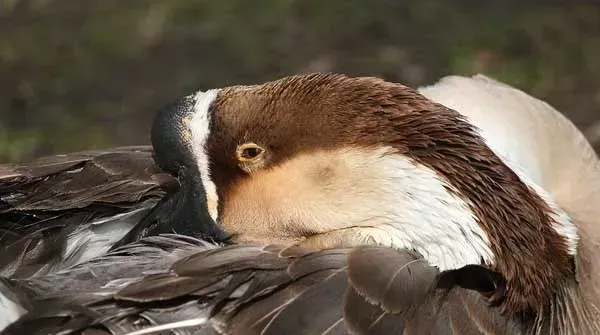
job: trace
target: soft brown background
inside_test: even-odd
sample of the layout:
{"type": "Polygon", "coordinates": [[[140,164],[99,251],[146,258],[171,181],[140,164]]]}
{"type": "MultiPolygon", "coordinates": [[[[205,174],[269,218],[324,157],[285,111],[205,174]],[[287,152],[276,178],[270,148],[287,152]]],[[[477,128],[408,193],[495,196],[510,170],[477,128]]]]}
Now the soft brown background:
{"type": "Polygon", "coordinates": [[[254,83],[293,73],[311,71],[332,71],[379,76],[414,86],[431,83],[443,75],[485,73],[513,85],[549,102],[569,116],[600,149],[600,91],[600,3],[592,0],[417,0],[128,0],[0,0],[0,162],[29,160],[34,156],[117,145],[148,143],[148,130],[154,111],[169,100],[197,90],[237,83],[254,83]]]}

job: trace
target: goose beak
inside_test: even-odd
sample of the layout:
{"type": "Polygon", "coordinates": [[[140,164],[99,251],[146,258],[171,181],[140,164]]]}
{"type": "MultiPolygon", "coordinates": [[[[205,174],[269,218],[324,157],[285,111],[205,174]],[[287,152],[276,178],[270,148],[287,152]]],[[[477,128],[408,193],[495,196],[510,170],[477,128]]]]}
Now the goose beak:
{"type": "Polygon", "coordinates": [[[210,214],[206,194],[198,172],[194,169],[182,169],[178,176],[180,187],[176,192],[165,198],[138,224],[124,237],[111,248],[113,250],[121,246],[138,240],[145,237],[161,234],[179,234],[191,236],[222,245],[232,244],[231,236],[217,224],[210,214]]]}
{"type": "Polygon", "coordinates": [[[209,176],[208,163],[208,158],[204,148],[204,143],[209,130],[208,113],[208,108],[217,91],[213,90],[206,92],[201,92],[172,101],[158,111],[153,122],[151,133],[151,140],[155,152],[154,159],[159,167],[179,179],[180,189],[163,200],[145,221],[136,227],[135,238],[162,233],[175,233],[193,236],[219,243],[229,243],[229,235],[216,224],[218,216],[217,206],[218,198],[215,186],[209,176]]]}
{"type": "Polygon", "coordinates": [[[171,225],[179,234],[183,234],[200,237],[205,240],[223,244],[231,244],[231,235],[222,229],[216,222],[216,218],[211,210],[211,206],[216,206],[216,200],[210,198],[205,190],[203,179],[197,169],[186,169],[180,172],[179,176],[181,187],[177,195],[172,198],[173,204],[173,211],[165,213],[170,216],[171,225]],[[215,200],[215,204],[210,202],[215,200]]]}

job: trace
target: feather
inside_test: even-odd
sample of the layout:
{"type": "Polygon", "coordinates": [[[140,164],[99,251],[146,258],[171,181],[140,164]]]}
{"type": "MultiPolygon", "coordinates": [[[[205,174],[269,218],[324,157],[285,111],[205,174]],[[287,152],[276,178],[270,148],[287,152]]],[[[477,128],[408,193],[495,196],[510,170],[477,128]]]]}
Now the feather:
{"type": "Polygon", "coordinates": [[[0,276],[22,278],[38,276],[60,270],[106,253],[134,227],[147,217],[169,189],[176,189],[177,181],[156,167],[152,158],[152,148],[147,146],[108,149],[45,157],[26,164],[7,164],[0,167],[0,276]]]}
{"type": "Polygon", "coordinates": [[[406,326],[405,322],[401,317],[387,313],[379,307],[369,302],[357,292],[355,288],[350,286],[346,295],[346,300],[344,310],[344,316],[348,329],[354,334],[402,334],[406,326]]]}
{"type": "MultiPolygon", "coordinates": [[[[6,329],[5,334],[20,334],[24,332],[80,333],[92,329],[99,329],[114,334],[149,334],[154,332],[169,334],[305,334],[457,334],[525,334],[532,330],[565,328],[568,324],[553,325],[541,315],[539,320],[502,314],[500,309],[489,304],[486,296],[491,283],[481,280],[489,277],[486,271],[470,267],[442,273],[423,262],[423,258],[414,252],[383,247],[367,246],[344,249],[313,250],[293,247],[242,245],[219,247],[194,238],[181,235],[160,235],[148,237],[121,247],[107,254],[47,275],[21,279],[15,278],[7,280],[3,290],[28,313],[6,329]]],[[[553,313],[585,314],[581,307],[558,296],[553,313]]]]}
{"type": "Polygon", "coordinates": [[[351,282],[357,293],[363,296],[370,302],[378,305],[388,312],[395,313],[400,313],[408,311],[422,303],[435,287],[435,282],[438,270],[426,263],[422,258],[410,253],[382,247],[365,247],[357,247],[349,254],[348,263],[348,270],[351,282]]]}
{"type": "Polygon", "coordinates": [[[16,321],[27,312],[25,305],[25,298],[23,292],[18,291],[18,290],[5,280],[0,278],[0,311],[4,311],[0,315],[0,330],[4,329],[10,324],[16,321]]]}

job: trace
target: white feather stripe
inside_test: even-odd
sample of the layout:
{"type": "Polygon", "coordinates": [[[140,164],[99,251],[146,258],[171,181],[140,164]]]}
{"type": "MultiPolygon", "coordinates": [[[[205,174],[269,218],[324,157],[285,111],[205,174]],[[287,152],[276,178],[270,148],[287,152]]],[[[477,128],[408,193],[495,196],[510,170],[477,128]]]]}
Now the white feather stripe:
{"type": "Polygon", "coordinates": [[[219,89],[213,89],[205,92],[200,91],[195,94],[193,98],[195,102],[193,109],[193,115],[189,125],[192,138],[192,151],[201,175],[202,182],[205,189],[209,214],[215,222],[218,217],[218,196],[215,184],[211,178],[209,157],[206,148],[206,143],[210,133],[210,108],[212,103],[218,95],[219,89]]]}

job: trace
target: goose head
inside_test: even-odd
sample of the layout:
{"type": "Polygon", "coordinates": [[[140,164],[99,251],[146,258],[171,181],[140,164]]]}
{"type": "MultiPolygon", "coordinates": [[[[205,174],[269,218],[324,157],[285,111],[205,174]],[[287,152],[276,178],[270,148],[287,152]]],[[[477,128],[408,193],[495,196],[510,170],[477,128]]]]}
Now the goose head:
{"type": "Polygon", "coordinates": [[[210,231],[224,231],[236,242],[292,244],[315,248],[343,247],[370,244],[417,251],[431,264],[445,272],[476,264],[497,272],[505,281],[499,304],[509,313],[538,310],[547,304],[561,285],[573,276],[578,237],[570,218],[547,197],[526,182],[490,149],[477,127],[457,111],[428,99],[415,90],[403,85],[369,77],[351,77],[335,74],[306,74],[287,77],[258,85],[228,87],[198,92],[182,98],[162,110],[155,120],[152,137],[157,163],[192,188],[186,199],[193,204],[205,199],[211,217],[216,224],[210,231]]]}

